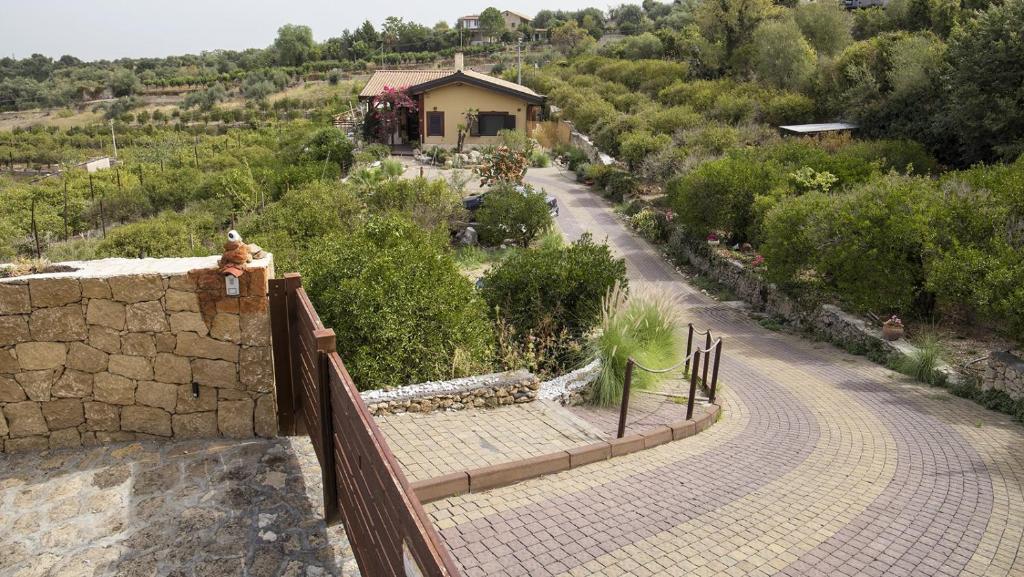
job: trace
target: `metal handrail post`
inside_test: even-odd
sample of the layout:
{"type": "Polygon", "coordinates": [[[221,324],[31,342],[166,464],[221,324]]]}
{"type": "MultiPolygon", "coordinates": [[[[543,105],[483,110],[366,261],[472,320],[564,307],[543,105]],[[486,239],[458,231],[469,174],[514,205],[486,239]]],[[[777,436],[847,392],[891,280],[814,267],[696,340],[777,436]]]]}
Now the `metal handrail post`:
{"type": "Polygon", "coordinates": [[[622,438],[624,435],[628,409],[628,403],[629,399],[633,372],[635,362],[631,357],[626,362],[624,383],[623,387],[618,427],[617,434],[617,438],[622,438]]]}
{"type": "Polygon", "coordinates": [[[689,372],[690,362],[689,358],[691,353],[693,336],[694,330],[692,323],[688,323],[688,333],[686,349],[686,359],[684,369],[689,372]]]}
{"type": "Polygon", "coordinates": [[[694,354],[694,365],[690,377],[690,382],[689,395],[687,401],[687,406],[686,419],[688,420],[692,418],[696,393],[696,388],[697,372],[699,371],[701,358],[700,349],[698,348],[694,354]]]}
{"type": "Polygon", "coordinates": [[[719,365],[722,352],[723,343],[721,338],[719,338],[716,348],[716,352],[713,370],[712,373],[712,378],[709,393],[709,402],[714,404],[716,396],[716,391],[719,369],[719,365]]]}

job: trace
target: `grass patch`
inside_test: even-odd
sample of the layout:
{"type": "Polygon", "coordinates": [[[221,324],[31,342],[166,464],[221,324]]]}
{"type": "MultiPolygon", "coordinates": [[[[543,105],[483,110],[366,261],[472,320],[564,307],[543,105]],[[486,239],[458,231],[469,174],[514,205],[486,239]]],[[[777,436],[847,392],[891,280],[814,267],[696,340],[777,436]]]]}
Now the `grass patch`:
{"type": "Polygon", "coordinates": [[[926,334],[915,341],[916,351],[910,355],[906,355],[896,360],[894,364],[894,369],[919,381],[934,385],[943,385],[946,379],[945,375],[939,371],[944,351],[941,341],[934,334],[926,334]]]}
{"type": "MultiPolygon", "coordinates": [[[[590,343],[592,358],[601,360],[602,368],[592,388],[590,401],[596,405],[609,406],[619,403],[622,397],[627,359],[632,358],[642,365],[654,369],[666,368],[678,362],[681,357],[680,339],[678,331],[679,321],[671,298],[664,292],[638,291],[628,298],[624,290],[617,286],[606,296],[602,305],[602,318],[601,325],[590,343]]],[[[637,390],[651,389],[669,374],[654,374],[641,370],[634,370],[631,386],[637,390]]]]}
{"type": "Polygon", "coordinates": [[[781,331],[783,329],[783,325],[777,320],[773,318],[764,318],[759,321],[760,326],[768,330],[775,332],[781,331]]]}

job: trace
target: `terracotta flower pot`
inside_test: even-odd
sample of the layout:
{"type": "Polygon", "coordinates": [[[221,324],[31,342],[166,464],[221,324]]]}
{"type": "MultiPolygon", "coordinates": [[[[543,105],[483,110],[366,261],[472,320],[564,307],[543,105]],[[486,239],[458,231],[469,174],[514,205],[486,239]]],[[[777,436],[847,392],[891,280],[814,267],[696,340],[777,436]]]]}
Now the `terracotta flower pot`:
{"type": "Polygon", "coordinates": [[[891,324],[883,324],[882,329],[882,337],[889,341],[894,341],[903,337],[905,331],[903,326],[891,324]]]}

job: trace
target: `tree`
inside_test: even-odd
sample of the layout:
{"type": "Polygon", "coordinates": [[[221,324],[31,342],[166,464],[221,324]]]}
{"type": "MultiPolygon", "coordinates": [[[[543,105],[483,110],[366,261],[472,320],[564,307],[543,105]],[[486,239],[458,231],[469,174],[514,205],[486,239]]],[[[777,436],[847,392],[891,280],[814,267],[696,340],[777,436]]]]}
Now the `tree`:
{"type": "Polygon", "coordinates": [[[646,16],[642,7],[635,4],[624,4],[611,11],[611,18],[616,24],[620,33],[628,35],[637,34],[644,31],[648,26],[650,22],[646,16]]]}
{"type": "Polygon", "coordinates": [[[791,89],[799,89],[804,86],[814,70],[817,58],[814,50],[804,37],[795,22],[789,19],[765,22],[758,27],[752,38],[752,68],[758,79],[778,88],[791,89]]]}
{"type": "Polygon", "coordinates": [[[851,30],[853,20],[848,11],[837,2],[822,0],[798,5],[793,11],[794,18],[801,31],[810,43],[818,52],[831,56],[838,54],[848,45],[852,42],[851,30]]]}
{"type": "Polygon", "coordinates": [[[315,45],[311,28],[307,26],[287,24],[279,28],[277,37],[274,42],[273,47],[277,55],[278,63],[285,66],[300,66],[310,58],[314,51],[315,45]]]}
{"type": "Polygon", "coordinates": [[[947,119],[959,140],[964,164],[1001,158],[1012,159],[1024,152],[1024,36],[1020,32],[1024,27],[1024,0],[1007,0],[1002,4],[995,4],[953,33],[949,46],[949,58],[952,68],[947,82],[950,98],[947,119]]]}
{"type": "Polygon", "coordinates": [[[572,20],[550,30],[550,41],[553,46],[567,56],[573,56],[581,54],[585,52],[596,43],[594,39],[573,20],[572,20]]]}
{"type": "Polygon", "coordinates": [[[732,61],[740,47],[749,42],[756,28],[769,14],[772,10],[771,0],[708,0],[700,4],[696,11],[695,18],[703,33],[710,41],[721,44],[727,62],[732,65],[732,61]]]}
{"type": "Polygon", "coordinates": [[[119,68],[111,75],[110,82],[110,86],[114,96],[119,97],[129,96],[133,94],[139,85],[138,77],[130,70],[126,68],[119,68]]]}
{"type": "Polygon", "coordinates": [[[504,18],[499,10],[493,7],[489,7],[480,13],[479,22],[481,32],[486,38],[491,39],[502,36],[500,35],[505,32],[506,26],[504,18]]]}

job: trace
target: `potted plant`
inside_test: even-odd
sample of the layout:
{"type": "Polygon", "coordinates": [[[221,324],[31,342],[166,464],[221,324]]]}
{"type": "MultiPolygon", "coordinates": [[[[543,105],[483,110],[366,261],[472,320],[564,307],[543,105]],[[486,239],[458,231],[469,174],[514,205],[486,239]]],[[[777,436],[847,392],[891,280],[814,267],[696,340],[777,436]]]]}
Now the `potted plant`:
{"type": "Polygon", "coordinates": [[[720,240],[718,236],[715,232],[710,232],[707,236],[706,240],[709,245],[713,246],[717,246],[720,244],[720,240]]]}
{"type": "Polygon", "coordinates": [[[903,337],[905,332],[904,326],[900,318],[895,315],[893,315],[882,324],[882,337],[889,341],[894,341],[903,337]]]}

